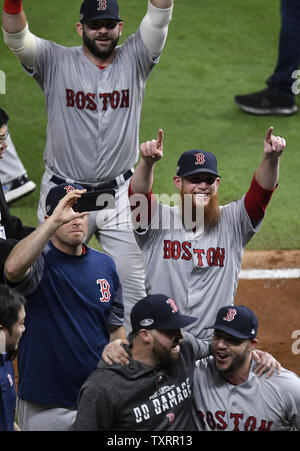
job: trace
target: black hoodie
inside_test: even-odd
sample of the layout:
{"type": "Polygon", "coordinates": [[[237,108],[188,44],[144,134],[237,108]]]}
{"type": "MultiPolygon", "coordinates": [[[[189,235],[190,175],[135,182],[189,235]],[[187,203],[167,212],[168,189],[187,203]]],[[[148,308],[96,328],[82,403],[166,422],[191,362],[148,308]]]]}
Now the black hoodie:
{"type": "MultiPolygon", "coordinates": [[[[193,429],[191,425],[193,374],[196,360],[208,355],[209,351],[208,343],[197,339],[184,331],[184,339],[181,344],[180,358],[168,367],[158,366],[152,367],[135,360],[130,356],[130,363],[126,366],[115,364],[108,366],[101,360],[97,368],[90,376],[82,387],[79,394],[78,409],[76,420],[72,429],[76,431],[181,431],[193,429]]],[[[127,350],[130,355],[130,346],[127,350]]]]}

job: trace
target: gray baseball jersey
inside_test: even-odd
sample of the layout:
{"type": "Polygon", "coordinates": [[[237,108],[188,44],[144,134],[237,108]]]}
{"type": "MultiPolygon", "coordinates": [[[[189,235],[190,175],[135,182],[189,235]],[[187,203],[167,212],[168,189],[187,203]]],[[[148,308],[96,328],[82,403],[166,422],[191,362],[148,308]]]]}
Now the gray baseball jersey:
{"type": "Polygon", "coordinates": [[[101,70],[84,55],[82,47],[65,47],[37,37],[37,54],[33,72],[27,71],[40,85],[45,95],[48,116],[47,141],[44,156],[45,164],[55,175],[87,184],[93,184],[113,179],[131,169],[137,163],[139,152],[138,136],[142,103],[146,81],[158,57],[153,61],[143,42],[138,29],[137,33],[128,37],[124,44],[117,47],[115,56],[111,64],[101,70]]]}
{"type": "Polygon", "coordinates": [[[216,312],[223,306],[233,303],[236,290],[244,247],[260,226],[261,222],[254,228],[246,211],[243,198],[221,207],[219,222],[215,228],[202,234],[198,234],[186,229],[182,225],[180,210],[178,206],[172,207],[158,203],[158,208],[152,220],[152,226],[142,233],[134,232],[138,243],[142,251],[146,270],[146,290],[148,294],[161,293],[167,294],[175,300],[181,312],[199,317],[200,318],[185,329],[201,338],[209,338],[213,335],[211,330],[202,330],[214,323],[216,312]],[[170,218],[170,224],[178,224],[182,227],[174,228],[157,226],[158,218],[166,218],[170,218]]]}
{"type": "Polygon", "coordinates": [[[257,363],[253,362],[247,381],[236,386],[227,382],[214,366],[213,356],[198,362],[194,377],[194,399],[195,407],[194,416],[198,430],[211,431],[285,431],[300,430],[300,378],[294,373],[282,368],[280,374],[275,373],[268,380],[264,375],[260,378],[253,372],[257,363]]]}

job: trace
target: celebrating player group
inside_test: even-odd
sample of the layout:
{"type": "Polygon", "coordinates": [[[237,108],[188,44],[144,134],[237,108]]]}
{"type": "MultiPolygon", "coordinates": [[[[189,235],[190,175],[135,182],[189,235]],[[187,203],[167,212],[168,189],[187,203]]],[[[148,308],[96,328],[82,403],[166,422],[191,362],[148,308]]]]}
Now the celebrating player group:
{"type": "MultiPolygon", "coordinates": [[[[67,47],[37,36],[25,13],[22,0],[4,0],[2,20],[4,41],[44,94],[48,120],[44,156],[45,170],[41,182],[37,229],[25,237],[18,236],[5,263],[5,282],[26,298],[25,332],[20,340],[19,365],[18,422],[22,430],[179,430],[300,430],[300,382],[296,375],[286,370],[268,353],[256,350],[257,317],[246,307],[234,307],[234,301],[244,249],[250,240],[260,229],[267,207],[278,184],[280,158],[286,147],[285,139],[275,135],[271,126],[262,139],[262,157],[248,190],[241,198],[224,206],[219,206],[218,193],[223,175],[213,152],[197,148],[183,151],[174,170],[173,182],[179,195],[180,203],[173,207],[159,202],[152,193],[155,165],[167,164],[170,150],[164,148],[164,131],[160,128],[157,138],[140,143],[139,132],[145,86],[163,51],[174,8],[174,0],[145,0],[145,13],[136,32],[119,44],[125,25],[117,0],[85,0],[78,7],[76,29],[82,45],[67,47]],[[114,208],[76,210],[76,202],[90,193],[113,193],[114,208]],[[89,248],[88,243],[95,233],[103,252],[89,248]],[[235,385],[239,404],[230,403],[232,392],[230,383],[235,385]],[[261,389],[270,396],[258,396],[261,389]]],[[[7,120],[0,124],[0,138],[7,135],[7,120]]],[[[0,396],[0,430],[1,412],[7,406],[0,396]]]]}

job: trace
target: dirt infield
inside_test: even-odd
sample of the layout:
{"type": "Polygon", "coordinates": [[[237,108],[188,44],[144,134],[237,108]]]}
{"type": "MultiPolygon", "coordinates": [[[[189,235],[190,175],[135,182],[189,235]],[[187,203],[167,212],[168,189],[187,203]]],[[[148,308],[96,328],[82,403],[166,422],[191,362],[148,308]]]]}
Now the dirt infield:
{"type": "MultiPolygon", "coordinates": [[[[235,300],[235,304],[243,304],[252,309],[258,317],[259,321],[259,331],[258,335],[259,343],[259,348],[267,351],[274,355],[285,368],[293,371],[300,376],[300,278],[296,279],[264,279],[248,280],[240,279],[235,300]]],[[[300,268],[300,250],[294,250],[292,251],[246,251],[243,258],[242,269],[275,269],[300,268]]]]}

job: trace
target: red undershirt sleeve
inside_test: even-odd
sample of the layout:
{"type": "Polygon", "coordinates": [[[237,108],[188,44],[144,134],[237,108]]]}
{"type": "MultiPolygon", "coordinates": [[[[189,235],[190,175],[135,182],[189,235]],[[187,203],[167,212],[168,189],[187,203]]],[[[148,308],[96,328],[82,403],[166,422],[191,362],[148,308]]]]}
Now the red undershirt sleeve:
{"type": "Polygon", "coordinates": [[[256,180],[254,175],[252,179],[250,187],[245,197],[245,207],[252,223],[257,223],[262,220],[265,214],[266,209],[269,203],[274,192],[278,185],[272,190],[267,190],[262,187],[256,180]]]}
{"type": "Polygon", "coordinates": [[[21,0],[4,0],[3,10],[8,14],[15,15],[20,13],[23,9],[21,0]]]}

